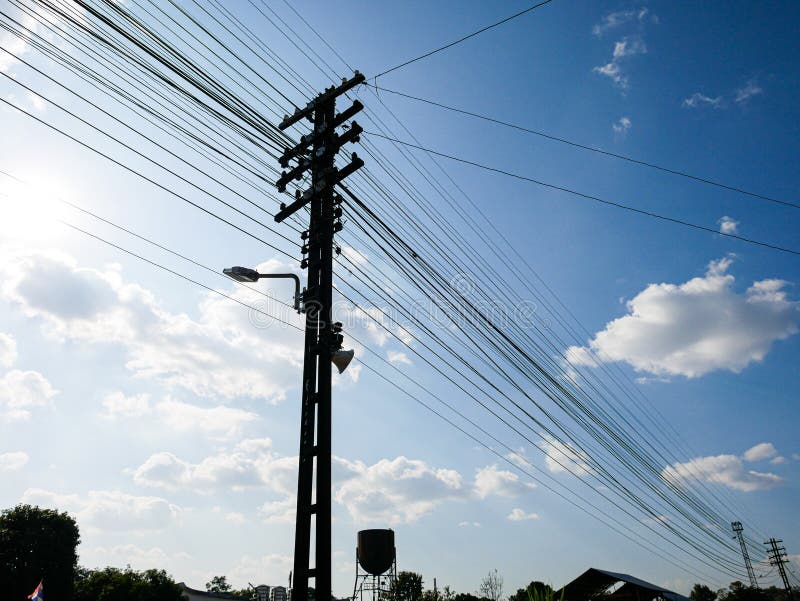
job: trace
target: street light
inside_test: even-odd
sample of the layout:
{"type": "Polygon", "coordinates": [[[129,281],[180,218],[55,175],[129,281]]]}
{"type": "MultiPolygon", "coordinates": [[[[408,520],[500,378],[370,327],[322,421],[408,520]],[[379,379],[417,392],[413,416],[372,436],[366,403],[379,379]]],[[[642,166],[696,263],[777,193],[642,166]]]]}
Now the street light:
{"type": "Polygon", "coordinates": [[[262,274],[255,270],[249,268],[238,266],[223,269],[223,273],[236,281],[243,283],[253,283],[266,278],[273,279],[284,278],[293,279],[295,283],[294,308],[299,314],[300,310],[300,281],[297,275],[290,273],[268,274],[262,274]]]}
{"type": "MultiPolygon", "coordinates": [[[[223,273],[234,280],[243,283],[252,283],[256,282],[260,279],[271,278],[289,278],[294,280],[295,284],[294,308],[300,313],[302,312],[300,308],[300,281],[297,275],[290,273],[268,274],[263,274],[253,269],[239,266],[224,269],[223,273]]],[[[346,351],[339,348],[331,351],[331,361],[340,374],[344,372],[354,357],[354,350],[348,350],[346,351]]],[[[342,325],[338,323],[334,325],[335,330],[335,334],[339,334],[342,325]]],[[[341,336],[338,336],[338,342],[341,343],[341,336]]]]}

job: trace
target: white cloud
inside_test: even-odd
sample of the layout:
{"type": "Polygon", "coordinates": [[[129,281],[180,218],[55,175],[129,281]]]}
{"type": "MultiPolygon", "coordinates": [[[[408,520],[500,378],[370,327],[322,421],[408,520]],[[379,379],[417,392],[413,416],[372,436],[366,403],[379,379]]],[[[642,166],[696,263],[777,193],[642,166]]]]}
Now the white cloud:
{"type": "Polygon", "coordinates": [[[682,107],[687,108],[691,108],[710,107],[716,109],[724,108],[722,96],[710,97],[698,92],[696,92],[683,100],[682,107]]]}
{"type": "Polygon", "coordinates": [[[624,75],[623,75],[620,67],[617,62],[613,61],[601,66],[594,67],[593,71],[610,78],[613,82],[621,88],[625,89],[629,86],[628,78],[624,75]]]}
{"type": "Polygon", "coordinates": [[[231,568],[225,571],[231,583],[248,583],[271,582],[276,583],[285,582],[286,577],[293,566],[293,560],[291,556],[278,553],[272,553],[260,557],[244,556],[231,568]]]}
{"type": "Polygon", "coordinates": [[[533,513],[529,513],[519,508],[514,508],[511,512],[506,518],[511,521],[515,521],[536,520],[540,518],[539,514],[533,513]]]}
{"type": "Polygon", "coordinates": [[[391,363],[396,363],[410,365],[411,361],[408,357],[406,353],[402,352],[394,351],[387,351],[387,360],[391,363]]]}
{"type": "Polygon", "coordinates": [[[626,38],[616,42],[613,51],[612,56],[614,60],[634,55],[647,53],[647,49],[645,44],[641,39],[633,38],[634,39],[626,38]]]}
{"type": "Polygon", "coordinates": [[[48,405],[51,399],[58,393],[41,373],[33,371],[11,370],[0,381],[0,418],[24,420],[30,418],[30,408],[48,405]]]}
{"type": "MultiPolygon", "coordinates": [[[[109,565],[122,567],[130,565],[132,568],[141,570],[155,568],[162,569],[168,566],[170,562],[177,560],[184,560],[192,558],[187,552],[170,553],[158,547],[153,547],[146,549],[133,544],[124,544],[110,547],[97,547],[86,549],[81,548],[81,563],[85,565],[86,557],[94,558],[103,565],[109,565]]],[[[97,563],[92,565],[101,565],[97,563]]]]}
{"type": "MultiPolygon", "coordinates": [[[[9,32],[3,31],[0,35],[0,47],[5,48],[8,52],[0,52],[0,72],[6,72],[19,61],[11,54],[21,57],[28,52],[30,47],[25,40],[9,32]]],[[[26,15],[22,15],[20,19],[26,28],[36,30],[37,26],[37,22],[33,17],[26,15]]]]}
{"type": "Polygon", "coordinates": [[[246,524],[247,520],[246,516],[242,513],[238,512],[230,512],[225,515],[224,519],[229,522],[239,525],[246,524]]]}
{"type": "Polygon", "coordinates": [[[757,84],[755,80],[749,80],[746,85],[740,88],[735,91],[734,101],[738,104],[745,104],[753,97],[763,93],[763,89],[757,84]]]}
{"type": "Polygon", "coordinates": [[[0,453],[0,472],[7,471],[16,471],[21,469],[29,462],[29,457],[27,453],[20,451],[16,452],[0,453]]]}
{"type": "Polygon", "coordinates": [[[270,524],[290,524],[295,523],[296,515],[296,499],[293,495],[284,499],[275,501],[270,501],[263,504],[258,511],[262,517],[264,522],[270,524]]]}
{"type": "MultiPolygon", "coordinates": [[[[337,485],[333,496],[356,521],[396,524],[416,521],[446,501],[455,500],[483,499],[491,495],[514,497],[530,490],[535,485],[522,482],[517,475],[494,466],[478,469],[472,486],[464,485],[462,475],[454,470],[429,466],[423,461],[400,456],[393,459],[383,459],[371,465],[338,457],[333,458],[333,480],[337,485]]],[[[224,491],[243,491],[249,489],[260,489],[274,493],[277,497],[267,501],[258,510],[264,523],[291,523],[294,518],[297,457],[279,455],[274,452],[268,439],[243,440],[230,449],[222,449],[196,463],[187,461],[167,452],[155,453],[137,468],[128,471],[137,485],[172,490],[188,490],[203,494],[224,491]]]]}
{"type": "Polygon", "coordinates": [[[200,407],[168,398],[152,405],[147,394],[127,396],[120,392],[114,392],[104,397],[102,404],[105,410],[100,417],[111,420],[138,418],[150,415],[176,432],[183,433],[189,432],[203,434],[214,440],[228,440],[240,437],[244,428],[249,424],[259,419],[258,414],[240,409],[223,406],[209,407],[200,407]]]}
{"type": "Polygon", "coordinates": [[[739,491],[748,492],[773,488],[783,483],[783,479],[775,474],[746,469],[741,458],[734,455],[724,454],[715,456],[699,457],[683,463],[676,463],[664,469],[661,475],[668,481],[678,486],[686,480],[701,479],[708,482],[720,484],[739,491]]]}
{"type": "Polygon", "coordinates": [[[623,116],[617,122],[612,124],[612,128],[616,134],[620,135],[624,135],[632,126],[632,122],[627,116],[623,116]]]}
{"type": "MultiPolygon", "coordinates": [[[[705,276],[694,278],[682,284],[651,284],[627,303],[628,314],[612,321],[589,342],[589,348],[594,356],[603,362],[625,361],[637,370],[658,376],[681,375],[692,378],[717,370],[740,371],[754,361],[762,361],[773,343],[797,333],[800,320],[800,303],[789,300],[784,289],[788,282],[776,279],[767,279],[754,282],[744,293],[737,293],[733,287],[735,280],[727,271],[732,261],[728,258],[709,263],[705,276]]],[[[573,347],[566,350],[566,357],[584,357],[588,354],[573,347]]]]}
{"type": "Polygon", "coordinates": [[[474,485],[475,492],[479,499],[483,499],[490,495],[494,495],[510,497],[517,497],[536,487],[534,483],[523,482],[517,474],[506,470],[501,470],[495,465],[490,465],[477,470],[474,485]]]}
{"type": "Polygon", "coordinates": [[[26,96],[29,102],[33,109],[40,112],[44,111],[46,108],[46,103],[44,99],[38,95],[29,91],[26,96]]]}
{"type": "Polygon", "coordinates": [[[778,453],[773,444],[768,442],[764,442],[756,445],[747,450],[743,455],[743,459],[749,462],[762,461],[776,456],[778,453]]]}
{"type": "Polygon", "coordinates": [[[466,521],[461,521],[463,522],[459,522],[458,526],[461,527],[481,527],[481,523],[480,522],[472,521],[474,522],[466,521]]]}
{"type": "Polygon", "coordinates": [[[728,216],[722,216],[718,221],[720,228],[720,232],[724,234],[738,234],[738,230],[739,222],[728,216]]]}
{"type": "Polygon", "coordinates": [[[183,460],[168,452],[154,453],[141,465],[131,472],[136,485],[170,490],[186,489],[201,493],[208,493],[220,490],[241,491],[254,488],[264,488],[283,494],[290,494],[294,488],[297,458],[277,456],[272,450],[270,439],[249,439],[240,442],[230,450],[222,450],[195,463],[183,460]]]}
{"type": "Polygon", "coordinates": [[[571,473],[579,477],[582,477],[592,473],[592,469],[588,463],[588,459],[585,454],[572,446],[572,445],[560,442],[549,436],[545,436],[544,440],[540,442],[538,446],[545,452],[545,462],[548,470],[554,473],[571,473]]]}
{"type": "Polygon", "coordinates": [[[257,414],[237,408],[219,406],[207,408],[167,399],[156,404],[155,412],[159,419],[178,432],[200,432],[207,435],[211,438],[222,440],[238,438],[241,434],[245,426],[259,419],[257,414]]]}
{"type": "Polygon", "coordinates": [[[400,456],[392,460],[383,459],[370,466],[359,461],[355,462],[340,460],[340,466],[347,474],[347,479],[335,492],[336,501],[345,506],[350,515],[359,523],[376,522],[393,525],[413,522],[430,512],[444,501],[464,498],[468,492],[463,485],[461,475],[454,470],[429,467],[425,462],[400,456]]]}
{"type": "Polygon", "coordinates": [[[0,333],[0,366],[5,367],[9,367],[14,364],[17,358],[17,347],[15,339],[10,334],[0,333]]]}
{"type": "MultiPolygon", "coordinates": [[[[163,309],[152,293],[139,285],[125,282],[118,269],[109,268],[104,271],[79,267],[73,259],[63,254],[49,252],[7,251],[0,266],[0,296],[17,305],[26,315],[39,321],[45,334],[57,340],[72,340],[118,348],[127,355],[127,368],[136,376],[158,379],[171,386],[180,387],[200,396],[214,396],[229,399],[244,397],[262,398],[274,403],[284,399],[289,388],[295,386],[302,363],[302,334],[254,313],[250,315],[240,306],[212,293],[204,294],[197,308],[197,319],[182,313],[174,314],[163,309]]],[[[263,307],[268,314],[284,311],[283,318],[299,324],[299,317],[287,308],[277,304],[266,306],[263,297],[245,288],[236,287],[228,294],[243,302],[263,307]]],[[[286,267],[274,260],[257,267],[262,271],[287,271],[286,267]]]]}
{"type": "Polygon", "coordinates": [[[68,511],[75,514],[80,526],[102,531],[134,531],[163,529],[179,520],[182,512],[181,508],[168,502],[164,498],[131,495],[118,490],[89,491],[85,497],[73,494],[65,495],[38,488],[29,488],[23,493],[21,502],[68,511]]]}
{"type": "Polygon", "coordinates": [[[785,457],[781,456],[777,456],[772,458],[769,462],[770,464],[777,465],[783,464],[787,461],[785,457]]]}
{"type": "Polygon", "coordinates": [[[608,31],[614,29],[631,22],[643,22],[649,19],[653,23],[658,23],[658,18],[654,15],[650,14],[646,6],[639,9],[625,10],[612,12],[604,16],[599,23],[593,26],[592,33],[596,36],[600,37],[608,31]]]}
{"type": "Polygon", "coordinates": [[[101,415],[103,418],[111,420],[140,417],[149,414],[151,411],[149,400],[149,395],[145,394],[127,396],[121,392],[117,391],[107,395],[101,403],[105,410],[101,415]]]}

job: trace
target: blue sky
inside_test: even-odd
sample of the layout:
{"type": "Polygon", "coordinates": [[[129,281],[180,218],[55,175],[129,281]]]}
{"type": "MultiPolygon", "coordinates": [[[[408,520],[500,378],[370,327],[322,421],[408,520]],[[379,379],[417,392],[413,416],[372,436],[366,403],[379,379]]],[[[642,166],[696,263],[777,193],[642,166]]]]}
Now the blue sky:
{"type": "MultiPolygon", "coordinates": [[[[197,589],[217,573],[237,583],[284,583],[290,570],[301,345],[297,332],[275,324],[260,328],[246,309],[50,221],[51,212],[249,303],[263,299],[49,200],[54,196],[68,199],[215,268],[239,264],[298,271],[298,266],[5,106],[0,168],[36,183],[35,193],[4,180],[0,336],[0,504],[25,501],[60,507],[76,514],[82,530],[81,561],[86,565],[160,566],[197,589]]],[[[800,551],[797,519],[798,483],[798,261],[791,255],[653,220],[438,158],[439,162],[501,232],[552,289],[590,333],[558,350],[581,370],[587,350],[627,376],[683,440],[661,431],[682,463],[695,460],[743,523],[768,536],[783,538],[790,553],[800,551]]],[[[800,185],[791,159],[799,153],[797,5],[729,2],[712,10],[687,3],[555,2],[512,22],[377,80],[384,86],[797,203],[800,185]]],[[[334,589],[347,595],[353,580],[355,532],[362,527],[391,526],[397,531],[398,565],[461,591],[475,591],[482,575],[497,566],[509,592],[533,579],[562,584],[590,566],[631,573],[686,593],[699,578],[637,547],[526,478],[355,363],[335,388],[334,589]]],[[[798,211],[565,146],[391,95],[361,89],[357,96],[402,139],[410,139],[395,117],[425,146],[629,205],[790,248],[798,248],[798,211]]],[[[368,77],[524,7],[524,3],[299,3],[293,4],[344,58],[368,77]]],[[[112,152],[114,156],[211,207],[212,200],[114,145],[2,77],[1,97],[112,152]]],[[[477,418],[481,414],[425,364],[361,320],[350,330],[423,385],[477,418]]],[[[229,7],[318,90],[330,82],[245,1],[229,7]]],[[[2,71],[144,149],[145,142],[4,55],[2,71]]],[[[431,197],[446,218],[464,225],[388,142],[365,136],[431,197]]],[[[1,43],[88,96],[98,94],[4,34],[1,43]]],[[[348,71],[282,2],[269,3],[342,75],[348,71]]],[[[535,465],[573,486],[582,484],[547,461],[560,451],[547,446],[523,450],[535,465]]],[[[348,239],[353,257],[379,267],[378,257],[348,239]]],[[[484,256],[511,283],[518,267],[484,256]]],[[[708,584],[724,585],[732,578],[712,570],[708,584]]],[[[288,301],[291,291],[279,283],[268,291],[288,301]]],[[[153,149],[162,165],[181,166],[153,149]]],[[[527,292],[516,285],[509,290],[523,300],[527,292]]],[[[253,224],[220,209],[242,226],[253,224]]],[[[129,115],[132,126],[151,130],[129,115]]]]}

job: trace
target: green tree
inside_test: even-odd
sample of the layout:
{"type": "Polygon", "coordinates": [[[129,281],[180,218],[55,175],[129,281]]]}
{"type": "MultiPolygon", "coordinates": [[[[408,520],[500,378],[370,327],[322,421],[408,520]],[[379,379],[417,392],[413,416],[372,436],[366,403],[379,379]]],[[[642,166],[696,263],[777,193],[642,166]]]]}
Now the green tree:
{"type": "Polygon", "coordinates": [[[390,594],[393,601],[422,601],[423,593],[423,579],[421,574],[408,571],[401,571],[398,575],[397,579],[393,582],[390,594]]]}
{"type": "Polygon", "coordinates": [[[508,597],[508,601],[529,601],[529,598],[537,595],[540,597],[545,597],[551,593],[552,589],[550,585],[540,581],[531,581],[525,588],[521,588],[508,597]]]}
{"type": "Polygon", "coordinates": [[[41,508],[29,505],[19,505],[11,509],[3,510],[0,514],[0,590],[4,599],[25,599],[43,579],[47,598],[68,600],[72,598],[73,583],[77,572],[77,559],[76,548],[80,540],[78,527],[74,519],[66,513],[61,513],[56,510],[41,508]]]}
{"type": "Polygon", "coordinates": [[[221,576],[214,576],[210,582],[205,583],[206,591],[214,593],[223,593],[232,591],[232,587],[227,581],[227,577],[223,575],[221,576]]]}
{"type": "Polygon", "coordinates": [[[729,585],[728,589],[722,589],[717,593],[718,601],[774,601],[773,597],[766,591],[758,588],[747,586],[739,581],[734,581],[729,585]]]}
{"type": "Polygon", "coordinates": [[[101,570],[81,570],[75,583],[75,593],[72,601],[183,601],[182,588],[163,570],[152,569],[143,571],[134,571],[129,567],[124,570],[108,567],[101,570]]]}
{"type": "Polygon", "coordinates": [[[706,585],[698,583],[694,585],[690,594],[690,598],[694,601],[715,601],[717,597],[717,593],[715,592],[706,585]]]}

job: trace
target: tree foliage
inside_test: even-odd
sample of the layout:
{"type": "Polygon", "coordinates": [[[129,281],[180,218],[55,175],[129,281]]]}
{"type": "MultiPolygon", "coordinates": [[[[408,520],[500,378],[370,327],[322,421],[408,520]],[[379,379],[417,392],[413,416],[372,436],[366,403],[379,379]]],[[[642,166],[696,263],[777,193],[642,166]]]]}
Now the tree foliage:
{"type": "MultiPolygon", "coordinates": [[[[741,581],[735,581],[731,583],[727,589],[720,589],[717,593],[717,597],[718,601],[792,601],[789,595],[784,589],[773,586],[766,588],[756,588],[744,585],[741,581]]],[[[796,597],[799,590],[794,588],[796,597]]]]}
{"type": "Polygon", "coordinates": [[[406,571],[401,571],[392,585],[390,594],[392,601],[422,601],[423,593],[423,580],[422,575],[414,572],[406,571]]]}
{"type": "Polygon", "coordinates": [[[207,592],[218,593],[223,593],[232,591],[232,587],[227,581],[227,577],[223,575],[221,576],[214,576],[211,581],[206,583],[205,585],[207,592]]]}
{"type": "Polygon", "coordinates": [[[78,527],[74,519],[66,513],[61,513],[56,510],[44,509],[29,505],[19,505],[11,509],[3,510],[0,514],[0,590],[4,599],[25,599],[42,579],[49,599],[72,599],[73,584],[77,571],[77,559],[76,548],[80,540],[78,527]]]}
{"type": "Polygon", "coordinates": [[[690,598],[694,601],[715,601],[717,597],[717,593],[715,592],[706,585],[698,583],[694,585],[690,594],[690,598]]]}
{"type": "Polygon", "coordinates": [[[548,595],[551,595],[553,590],[550,585],[540,581],[532,581],[524,588],[517,589],[517,591],[508,597],[508,601],[528,601],[532,598],[548,598],[548,595]]]}
{"type": "Polygon", "coordinates": [[[459,593],[454,595],[453,601],[491,601],[485,597],[478,597],[477,595],[470,593],[459,593]]]}
{"type": "Polygon", "coordinates": [[[73,601],[183,601],[182,590],[164,570],[153,569],[142,571],[134,571],[129,567],[124,570],[110,567],[100,570],[81,570],[76,580],[73,601]]]}
{"type": "Polygon", "coordinates": [[[479,587],[478,592],[481,596],[493,601],[499,601],[502,599],[503,589],[503,578],[496,568],[487,574],[482,580],[479,587]]]}

